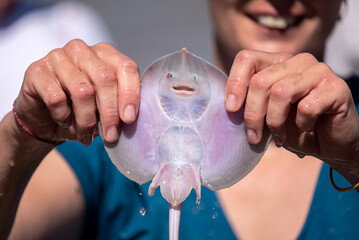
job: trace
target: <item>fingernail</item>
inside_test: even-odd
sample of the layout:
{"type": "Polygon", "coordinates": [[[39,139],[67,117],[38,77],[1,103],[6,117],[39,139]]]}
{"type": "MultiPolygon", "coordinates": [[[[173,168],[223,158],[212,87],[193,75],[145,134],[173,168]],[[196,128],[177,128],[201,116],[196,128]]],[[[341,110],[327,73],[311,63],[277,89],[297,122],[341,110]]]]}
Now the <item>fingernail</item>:
{"type": "Polygon", "coordinates": [[[127,123],[130,122],[134,121],[136,116],[135,107],[132,105],[127,105],[124,110],[124,117],[123,121],[127,123]]]}
{"type": "Polygon", "coordinates": [[[257,141],[257,135],[255,131],[251,129],[247,129],[247,133],[248,141],[253,144],[255,144],[257,141]]]}
{"type": "Polygon", "coordinates": [[[230,94],[227,96],[226,103],[226,109],[229,111],[235,111],[237,106],[237,99],[236,95],[232,94],[230,94]]]}
{"type": "Polygon", "coordinates": [[[272,136],[275,144],[278,148],[282,146],[282,141],[279,135],[275,135],[273,134],[272,136]]]}
{"type": "Polygon", "coordinates": [[[297,152],[299,153],[296,153],[297,156],[302,159],[302,157],[303,159],[306,155],[302,153],[297,152]]]}
{"type": "Polygon", "coordinates": [[[116,126],[113,126],[109,127],[106,133],[106,141],[110,142],[114,142],[118,140],[119,135],[118,130],[116,126]]]}
{"type": "Polygon", "coordinates": [[[83,136],[80,140],[83,144],[87,146],[90,145],[93,139],[93,135],[91,134],[87,134],[83,136]]]}
{"type": "Polygon", "coordinates": [[[65,128],[69,128],[71,125],[71,121],[72,123],[71,117],[68,117],[67,119],[62,122],[59,123],[60,127],[65,128]]]}

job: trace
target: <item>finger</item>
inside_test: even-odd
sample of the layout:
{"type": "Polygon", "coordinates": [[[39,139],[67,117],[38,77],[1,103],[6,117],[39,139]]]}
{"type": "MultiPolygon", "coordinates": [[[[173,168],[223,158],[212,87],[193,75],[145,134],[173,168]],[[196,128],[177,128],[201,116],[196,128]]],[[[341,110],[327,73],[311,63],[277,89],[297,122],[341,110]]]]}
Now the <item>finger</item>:
{"type": "Polygon", "coordinates": [[[105,141],[112,142],[117,141],[119,134],[119,125],[120,121],[118,109],[117,79],[114,73],[108,65],[100,58],[97,55],[94,51],[81,40],[73,40],[66,45],[64,49],[72,56],[74,62],[83,73],[86,73],[90,83],[93,87],[96,98],[96,103],[93,100],[93,107],[94,114],[91,113],[92,119],[96,121],[95,114],[96,105],[98,109],[102,128],[102,135],[105,141]]]}
{"type": "Polygon", "coordinates": [[[226,87],[225,95],[226,103],[226,109],[231,112],[234,112],[239,110],[244,102],[251,77],[257,72],[272,64],[280,62],[290,57],[290,55],[286,54],[272,54],[264,52],[258,51],[252,51],[244,50],[239,52],[236,56],[231,69],[228,79],[226,87]]]}
{"type": "Polygon", "coordinates": [[[31,64],[25,73],[24,82],[22,91],[32,98],[35,99],[41,98],[45,104],[51,116],[52,120],[60,126],[65,127],[69,127],[71,118],[71,110],[68,105],[67,98],[66,94],[58,82],[56,76],[49,67],[48,62],[48,56],[42,59],[31,64]]]}
{"type": "Polygon", "coordinates": [[[313,130],[317,120],[320,115],[327,114],[331,114],[335,113],[337,116],[341,115],[345,116],[348,112],[348,108],[352,100],[350,91],[346,83],[342,80],[333,74],[329,67],[323,63],[319,63],[314,69],[321,74],[317,75],[320,80],[320,82],[316,88],[312,90],[309,94],[298,103],[298,108],[296,118],[296,124],[298,128],[305,131],[309,131],[313,130]]]}
{"type": "MultiPolygon", "coordinates": [[[[294,76],[299,76],[302,71],[310,66],[317,61],[311,54],[300,54],[291,58],[286,55],[276,62],[265,68],[259,72],[253,75],[250,81],[246,102],[246,106],[244,115],[246,123],[248,139],[250,143],[256,144],[260,142],[262,138],[262,134],[265,118],[268,113],[269,98],[272,92],[272,86],[285,77],[292,76],[292,81],[287,82],[293,84],[300,80],[294,76]]],[[[280,111],[283,115],[287,116],[290,108],[288,101],[286,106],[284,102],[281,106],[281,109],[276,109],[275,112],[280,111]]],[[[280,92],[280,86],[276,88],[278,94],[284,94],[280,92]]],[[[280,58],[280,55],[276,58],[280,58]]]]}
{"type": "Polygon", "coordinates": [[[130,123],[134,121],[138,113],[140,101],[140,76],[139,69],[136,63],[128,57],[118,51],[111,45],[102,43],[94,46],[93,48],[96,52],[116,74],[118,82],[118,104],[120,116],[122,121],[126,123],[130,123]]]}
{"type": "Polygon", "coordinates": [[[71,57],[67,55],[64,49],[57,49],[50,52],[49,57],[51,66],[59,82],[71,99],[72,103],[73,117],[72,122],[75,126],[78,138],[84,145],[88,145],[92,142],[94,130],[97,122],[96,115],[95,92],[93,87],[87,76],[74,65],[71,57]]]}
{"type": "Polygon", "coordinates": [[[269,78],[280,79],[280,80],[274,83],[269,92],[270,94],[266,116],[266,123],[275,139],[277,144],[282,144],[286,137],[286,132],[285,123],[287,120],[289,112],[293,104],[305,96],[319,84],[320,80],[312,66],[318,62],[311,54],[300,54],[280,63],[272,66],[262,71],[261,74],[268,74],[269,78]]]}

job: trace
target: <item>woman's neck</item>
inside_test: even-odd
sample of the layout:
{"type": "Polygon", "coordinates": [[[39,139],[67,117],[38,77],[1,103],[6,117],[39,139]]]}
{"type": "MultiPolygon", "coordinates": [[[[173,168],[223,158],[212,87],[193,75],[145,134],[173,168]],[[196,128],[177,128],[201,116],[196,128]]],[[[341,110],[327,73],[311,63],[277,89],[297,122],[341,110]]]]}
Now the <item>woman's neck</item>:
{"type": "Polygon", "coordinates": [[[232,66],[233,61],[235,56],[235,53],[231,54],[229,54],[221,43],[218,38],[216,38],[215,43],[215,49],[214,60],[214,64],[228,75],[232,66]]]}

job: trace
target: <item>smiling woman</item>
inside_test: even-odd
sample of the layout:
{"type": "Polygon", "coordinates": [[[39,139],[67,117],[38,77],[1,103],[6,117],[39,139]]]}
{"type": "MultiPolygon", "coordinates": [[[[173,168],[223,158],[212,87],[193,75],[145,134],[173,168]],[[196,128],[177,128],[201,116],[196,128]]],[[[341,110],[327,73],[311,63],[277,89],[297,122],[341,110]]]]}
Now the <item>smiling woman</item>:
{"type": "MultiPolygon", "coordinates": [[[[223,54],[227,55],[230,59],[234,59],[235,54],[244,49],[253,50],[260,50],[270,52],[282,52],[294,54],[302,52],[309,52],[316,56],[317,60],[322,60],[326,38],[329,34],[338,18],[340,6],[342,0],[335,0],[327,1],[323,0],[309,1],[275,1],[257,0],[249,1],[245,0],[231,1],[212,0],[210,3],[210,8],[216,28],[217,45],[221,50],[217,52],[218,57],[226,59],[223,54]]],[[[229,73],[229,68],[226,66],[225,72],[229,73]]]]}
{"type": "MultiPolygon", "coordinates": [[[[109,44],[102,43],[91,46],[80,40],[72,40],[63,47],[55,49],[19,73],[26,74],[14,108],[17,120],[10,111],[0,123],[0,235],[6,237],[12,228],[10,239],[37,238],[49,239],[53,236],[64,239],[82,238],[87,239],[168,239],[168,206],[155,187],[160,184],[166,198],[175,205],[188,196],[183,203],[180,237],[187,239],[359,239],[359,196],[357,192],[340,193],[331,186],[328,175],[329,166],[340,174],[333,176],[336,184],[343,187],[359,183],[359,118],[352,96],[359,96],[359,90],[352,89],[325,64],[321,62],[327,37],[338,18],[341,0],[209,0],[209,6],[213,18],[216,56],[214,62],[228,74],[228,78],[220,71],[204,71],[203,64],[211,69],[210,64],[193,60],[185,49],[171,57],[154,63],[145,73],[142,87],[137,63],[109,44]],[[247,164],[238,166],[238,158],[230,154],[234,151],[248,158],[248,150],[257,155],[256,145],[267,137],[269,132],[272,137],[272,141],[256,167],[241,181],[228,183],[226,176],[238,180],[239,173],[253,167],[257,159],[249,157],[247,164]],[[121,169],[130,156],[139,163],[132,169],[123,169],[121,174],[111,162],[100,139],[93,140],[100,126],[106,146],[137,138],[141,140],[129,145],[119,145],[118,165],[121,169]],[[186,182],[181,183],[181,172],[185,175],[201,176],[202,181],[186,188],[180,198],[173,198],[182,188],[165,189],[176,181],[179,187],[186,187],[186,182]],[[79,141],[88,148],[71,141],[62,144],[45,157],[55,146],[51,143],[38,141],[25,132],[23,126],[42,139],[79,141]],[[210,157],[215,164],[201,164],[180,170],[177,166],[192,159],[196,163],[203,157],[210,157]],[[197,204],[195,191],[188,191],[202,184],[214,190],[232,185],[215,193],[206,188],[201,189],[201,203],[197,204]],[[158,157],[175,166],[152,164],[151,159],[160,159],[150,150],[150,146],[159,145],[158,157]],[[209,121],[204,118],[208,113],[228,119],[213,123],[221,127],[208,127],[209,121]],[[222,80],[220,87],[206,84],[216,72],[222,80]],[[125,176],[144,184],[156,173],[160,173],[151,187],[149,183],[140,186],[128,180],[125,176]],[[154,90],[149,87],[153,74],[160,77],[160,85],[154,90]],[[240,126],[240,134],[230,135],[230,127],[240,126]],[[157,137],[135,135],[140,131],[157,137]],[[155,94],[157,101],[140,99],[149,99],[150,94],[155,94]],[[223,168],[224,159],[234,160],[223,168]],[[156,104],[161,114],[153,110],[156,104]],[[192,122],[196,122],[196,128],[190,128],[192,122]],[[153,170],[141,170],[144,165],[153,170]],[[153,197],[146,196],[149,188],[153,197]]],[[[150,28],[152,36],[159,35],[166,40],[182,38],[182,34],[171,33],[150,28]]],[[[117,21],[128,29],[132,26],[130,21],[117,21]]],[[[178,12],[184,16],[183,11],[173,7],[165,13],[178,12]]],[[[135,7],[131,15],[138,17],[135,7]]],[[[176,29],[169,22],[161,22],[176,29]]],[[[152,14],[150,6],[146,11],[152,14]]],[[[13,65],[18,66],[18,58],[13,65]]]]}

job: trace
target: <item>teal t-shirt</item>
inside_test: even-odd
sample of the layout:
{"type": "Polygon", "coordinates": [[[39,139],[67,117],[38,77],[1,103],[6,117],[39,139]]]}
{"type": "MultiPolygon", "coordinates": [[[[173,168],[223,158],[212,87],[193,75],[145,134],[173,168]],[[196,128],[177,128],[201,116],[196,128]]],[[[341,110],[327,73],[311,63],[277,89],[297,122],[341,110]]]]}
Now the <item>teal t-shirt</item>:
{"type": "MultiPolygon", "coordinates": [[[[148,189],[150,182],[141,186],[123,176],[112,163],[104,149],[102,140],[99,136],[89,147],[84,147],[79,143],[71,142],[67,142],[57,147],[73,168],[82,186],[85,198],[86,208],[86,212],[84,232],[84,239],[151,239],[155,240],[168,239],[169,212],[169,204],[163,199],[158,188],[153,197],[147,196],[148,189]]],[[[206,188],[202,188],[202,196],[200,204],[196,204],[196,197],[193,191],[183,204],[181,216],[180,231],[180,239],[236,239],[224,216],[214,193],[206,188]]]]}
{"type": "MultiPolygon", "coordinates": [[[[83,239],[168,239],[168,203],[163,199],[158,188],[152,198],[147,195],[149,183],[141,186],[123,176],[112,163],[105,152],[101,138],[97,138],[91,146],[85,147],[79,143],[67,142],[57,148],[68,161],[76,173],[82,186],[85,198],[86,208],[85,226],[83,230],[83,239]]],[[[338,192],[330,185],[327,165],[323,165],[318,181],[311,207],[305,224],[298,239],[359,239],[359,195],[356,191],[344,193],[338,192]]],[[[214,193],[203,186],[201,203],[197,205],[194,190],[183,204],[180,227],[180,239],[236,239],[214,193]]],[[[344,186],[349,184],[338,174],[334,177],[338,185],[344,186]]]]}
{"type": "MultiPolygon", "coordinates": [[[[84,194],[86,207],[85,224],[82,238],[87,239],[151,239],[155,240],[168,239],[168,211],[169,205],[162,197],[158,188],[152,198],[147,195],[149,183],[141,186],[123,176],[111,162],[104,148],[102,140],[98,137],[89,147],[85,147],[79,143],[67,142],[57,147],[60,152],[67,160],[75,172],[81,184],[84,194]]],[[[359,194],[355,191],[343,193],[335,190],[331,185],[329,179],[329,167],[324,163],[319,177],[310,209],[305,223],[298,239],[359,239],[359,194]]],[[[181,217],[179,238],[184,240],[197,239],[224,239],[228,240],[236,238],[225,217],[215,193],[203,187],[202,192],[201,203],[196,205],[196,197],[193,190],[190,195],[183,203],[181,217]]],[[[353,92],[359,93],[359,79],[354,77],[354,81],[348,81],[353,92]]],[[[338,174],[334,174],[335,182],[340,186],[348,186],[347,181],[338,174]]],[[[359,94],[353,101],[359,102],[359,94]]],[[[259,232],[262,226],[257,226],[259,232]]]]}

